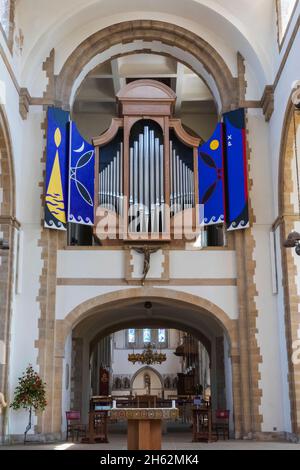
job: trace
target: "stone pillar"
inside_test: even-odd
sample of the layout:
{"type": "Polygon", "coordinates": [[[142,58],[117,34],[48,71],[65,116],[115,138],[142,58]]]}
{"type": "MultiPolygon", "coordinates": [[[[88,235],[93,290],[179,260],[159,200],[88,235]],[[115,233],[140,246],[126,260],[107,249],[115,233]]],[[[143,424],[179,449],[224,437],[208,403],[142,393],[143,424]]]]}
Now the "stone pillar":
{"type": "Polygon", "coordinates": [[[74,410],[82,410],[82,393],[83,371],[83,338],[72,338],[72,355],[71,378],[71,408],[74,410]]]}
{"type": "Polygon", "coordinates": [[[226,403],[225,380],[225,375],[224,352],[224,340],[223,336],[216,338],[216,363],[217,393],[217,409],[226,409],[226,403]]]}

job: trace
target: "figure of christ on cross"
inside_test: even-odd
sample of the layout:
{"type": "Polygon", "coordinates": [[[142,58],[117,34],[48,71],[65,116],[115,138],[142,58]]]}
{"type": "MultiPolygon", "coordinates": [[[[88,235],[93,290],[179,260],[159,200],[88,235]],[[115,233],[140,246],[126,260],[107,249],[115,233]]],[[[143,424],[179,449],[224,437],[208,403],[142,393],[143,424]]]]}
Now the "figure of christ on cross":
{"type": "Polygon", "coordinates": [[[144,262],[143,273],[142,284],[144,287],[146,278],[150,269],[150,262],[151,254],[153,254],[159,251],[160,247],[151,249],[147,246],[144,246],[140,248],[133,248],[137,253],[145,255],[144,256],[144,262]]]}

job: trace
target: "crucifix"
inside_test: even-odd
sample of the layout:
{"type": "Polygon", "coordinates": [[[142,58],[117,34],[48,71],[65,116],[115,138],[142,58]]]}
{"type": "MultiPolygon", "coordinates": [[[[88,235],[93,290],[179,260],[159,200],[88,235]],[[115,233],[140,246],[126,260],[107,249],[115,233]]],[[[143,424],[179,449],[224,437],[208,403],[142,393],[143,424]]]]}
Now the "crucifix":
{"type": "Polygon", "coordinates": [[[150,262],[151,254],[153,254],[159,251],[160,247],[151,249],[147,246],[143,246],[142,248],[133,248],[137,253],[145,255],[144,256],[144,265],[143,272],[142,285],[144,286],[147,275],[150,269],[150,262]]]}

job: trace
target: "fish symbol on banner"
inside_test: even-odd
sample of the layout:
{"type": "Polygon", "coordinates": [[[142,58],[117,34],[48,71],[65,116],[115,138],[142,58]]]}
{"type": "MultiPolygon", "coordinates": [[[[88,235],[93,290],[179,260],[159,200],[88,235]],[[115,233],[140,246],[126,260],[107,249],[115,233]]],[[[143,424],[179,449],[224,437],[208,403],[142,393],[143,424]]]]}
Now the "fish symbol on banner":
{"type": "Polygon", "coordinates": [[[59,221],[64,224],[66,223],[65,204],[63,194],[59,156],[59,148],[61,144],[62,139],[60,130],[61,129],[57,128],[54,134],[54,138],[55,144],[57,148],[52,170],[50,179],[45,200],[48,208],[53,217],[59,221]]]}
{"type": "MultiPolygon", "coordinates": [[[[70,173],[71,181],[72,179],[75,183],[78,191],[81,196],[88,205],[93,206],[93,200],[88,190],[81,181],[79,181],[77,174],[78,171],[87,165],[93,157],[94,153],[93,149],[92,151],[87,152],[80,156],[76,164],[76,167],[74,167],[70,169],[70,173]]],[[[74,151],[78,153],[84,149],[84,142],[82,147],[76,151],[74,151]]]]}

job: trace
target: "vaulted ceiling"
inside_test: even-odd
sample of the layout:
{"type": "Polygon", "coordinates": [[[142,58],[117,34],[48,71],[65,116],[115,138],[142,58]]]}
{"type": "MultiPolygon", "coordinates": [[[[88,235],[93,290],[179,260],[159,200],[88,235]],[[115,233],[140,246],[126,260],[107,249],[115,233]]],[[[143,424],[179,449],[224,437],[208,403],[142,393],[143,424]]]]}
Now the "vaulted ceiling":
{"type": "Polygon", "coordinates": [[[81,132],[89,140],[108,128],[111,118],[117,116],[117,107],[116,96],[122,87],[134,80],[145,79],[154,79],[162,82],[174,90],[177,97],[175,111],[176,117],[180,118],[188,131],[196,134],[205,140],[209,138],[215,128],[218,118],[216,103],[210,90],[204,81],[190,69],[173,58],[155,54],[139,53],[110,60],[94,68],[86,77],[79,88],[72,108],[73,116],[81,132]]]}
{"type": "Polygon", "coordinates": [[[177,96],[176,107],[176,115],[179,116],[183,113],[192,113],[195,109],[197,113],[201,110],[208,114],[216,114],[216,109],[213,97],[209,89],[202,79],[191,70],[174,59],[163,56],[151,54],[133,54],[109,61],[97,67],[89,73],[84,82],[78,91],[74,105],[74,111],[84,113],[110,113],[114,114],[116,109],[116,95],[120,90],[124,86],[131,81],[141,79],[155,79],[164,83],[174,90],[177,96]]]}
{"type": "Polygon", "coordinates": [[[30,86],[30,74],[45,58],[54,46],[56,53],[56,73],[60,70],[66,59],[78,44],[100,29],[119,22],[135,19],[150,19],[164,21],[186,28],[202,37],[218,50],[235,73],[235,55],[238,50],[243,54],[252,70],[259,85],[262,89],[266,83],[271,83],[275,72],[274,56],[276,52],[276,18],[273,0],[153,0],[83,0],[51,0],[17,0],[17,21],[24,34],[25,40],[20,66],[25,84],[30,86]]]}

